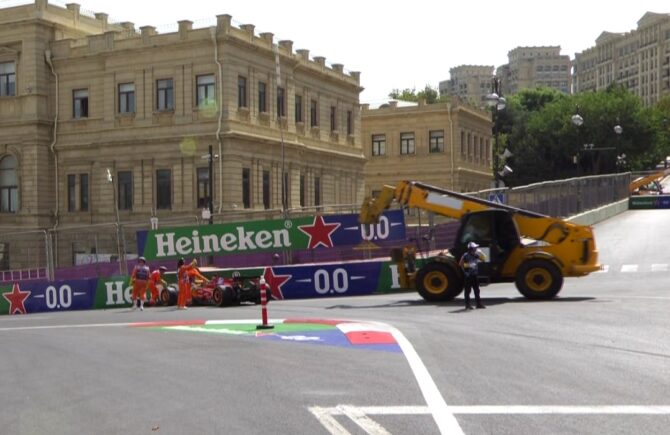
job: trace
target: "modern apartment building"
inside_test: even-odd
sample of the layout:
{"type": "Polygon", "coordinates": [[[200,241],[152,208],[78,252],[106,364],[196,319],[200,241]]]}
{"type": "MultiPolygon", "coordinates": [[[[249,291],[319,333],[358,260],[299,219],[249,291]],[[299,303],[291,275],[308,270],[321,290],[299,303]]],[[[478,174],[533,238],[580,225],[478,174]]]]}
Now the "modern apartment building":
{"type": "Polygon", "coordinates": [[[310,58],[308,49],[294,50],[292,40],[274,41],[272,33],[255,34],[254,24],[233,27],[230,15],[218,15],[212,27],[195,29],[191,21],[180,21],[176,32],[158,33],[152,25],[136,30],[132,23],[112,24],[105,13],[87,14],[74,2],[63,8],[38,0],[34,4],[0,9],[0,270],[43,264],[45,252],[38,237],[34,245],[8,235],[26,231],[44,231],[44,237],[57,245],[55,265],[69,265],[77,252],[117,252],[110,239],[94,248],[90,240],[79,244],[76,230],[65,234],[60,230],[120,222],[148,224],[152,216],[162,222],[172,219],[198,217],[211,196],[218,223],[232,210],[253,212],[271,209],[282,210],[282,196],[286,197],[285,208],[361,202],[363,193],[364,157],[360,136],[360,73],[345,73],[342,64],[327,66],[325,57],[310,58]],[[209,145],[214,149],[213,171],[209,169],[209,145]]]}
{"type": "Polygon", "coordinates": [[[365,168],[365,189],[367,194],[373,194],[385,184],[394,184],[402,180],[419,180],[423,182],[456,191],[469,192],[490,188],[492,181],[492,132],[491,113],[461,101],[453,96],[451,103],[425,104],[421,102],[415,107],[399,107],[394,101],[376,110],[363,105],[362,116],[362,140],[367,161],[365,168]]]}
{"type": "Polygon", "coordinates": [[[485,99],[487,95],[491,93],[491,82],[495,66],[462,65],[449,69],[450,79],[439,83],[439,91],[441,96],[455,96],[463,101],[467,101],[478,107],[484,107],[486,103],[485,99]]]}
{"type": "Polygon", "coordinates": [[[560,54],[561,46],[542,46],[540,47],[518,47],[508,52],[508,63],[498,68],[496,74],[502,81],[502,89],[504,95],[517,93],[524,88],[549,87],[565,93],[570,93],[572,76],[570,56],[560,54]]]}
{"type": "Polygon", "coordinates": [[[612,84],[619,84],[640,97],[645,104],[649,105],[658,101],[661,97],[670,95],[670,14],[663,14],[648,12],[637,22],[637,28],[631,32],[621,33],[603,32],[596,40],[596,45],[575,55],[574,66],[574,92],[580,92],[605,89],[612,84]]]}

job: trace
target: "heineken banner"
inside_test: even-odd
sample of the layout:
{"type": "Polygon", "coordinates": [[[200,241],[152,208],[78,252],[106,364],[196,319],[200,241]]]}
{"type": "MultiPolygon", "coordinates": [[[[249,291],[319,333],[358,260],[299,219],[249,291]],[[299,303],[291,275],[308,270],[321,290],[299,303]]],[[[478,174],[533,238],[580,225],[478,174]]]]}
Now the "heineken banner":
{"type": "Polygon", "coordinates": [[[405,229],[403,210],[393,210],[383,214],[376,225],[360,225],[356,214],[324,216],[319,215],[299,218],[181,227],[137,232],[138,254],[150,260],[167,259],[191,256],[216,256],[288,249],[315,249],[357,245],[364,242],[397,241],[405,239],[405,229]]]}
{"type": "MultiPolygon", "coordinates": [[[[318,263],[314,264],[236,269],[227,269],[215,272],[228,277],[236,272],[245,277],[264,277],[274,298],[278,300],[287,299],[366,295],[400,290],[397,265],[379,259],[373,260],[338,263],[318,263]]],[[[104,309],[130,306],[131,289],[128,276],[51,282],[16,282],[7,286],[0,286],[0,314],[24,314],[37,312],[88,309],[104,309]]],[[[167,273],[167,281],[174,280],[174,273],[167,273]]]]}

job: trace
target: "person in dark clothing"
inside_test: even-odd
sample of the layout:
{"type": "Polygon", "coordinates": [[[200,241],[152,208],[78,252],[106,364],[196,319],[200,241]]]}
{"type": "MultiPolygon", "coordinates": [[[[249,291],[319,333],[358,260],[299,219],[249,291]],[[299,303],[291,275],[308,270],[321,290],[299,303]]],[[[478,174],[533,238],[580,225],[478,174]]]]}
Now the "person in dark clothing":
{"type": "Polygon", "coordinates": [[[485,255],[477,249],[480,246],[474,242],[470,242],[468,245],[468,249],[462,256],[459,262],[460,267],[463,269],[464,275],[464,286],[465,308],[469,310],[473,309],[470,303],[470,290],[474,288],[476,307],[481,309],[485,308],[480,299],[480,290],[478,280],[478,264],[486,260],[485,255]]]}

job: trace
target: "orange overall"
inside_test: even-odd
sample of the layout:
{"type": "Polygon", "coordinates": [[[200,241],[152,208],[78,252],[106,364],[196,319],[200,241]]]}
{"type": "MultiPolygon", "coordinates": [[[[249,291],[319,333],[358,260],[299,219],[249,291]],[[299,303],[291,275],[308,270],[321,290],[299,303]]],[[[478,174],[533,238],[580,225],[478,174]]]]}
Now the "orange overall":
{"type": "Polygon", "coordinates": [[[187,273],[189,280],[190,285],[187,299],[187,303],[190,304],[192,303],[192,284],[195,282],[196,278],[197,278],[203,281],[209,281],[206,277],[202,275],[197,267],[193,267],[187,271],[187,273]]]}
{"type": "Polygon", "coordinates": [[[157,269],[152,272],[149,278],[149,289],[151,293],[151,303],[156,304],[159,299],[158,283],[165,286],[165,282],[162,278],[162,274],[160,270],[157,269]]]}
{"type": "Polygon", "coordinates": [[[191,296],[191,292],[190,271],[195,268],[195,261],[189,264],[185,264],[180,267],[178,271],[178,281],[179,291],[178,295],[177,308],[182,308],[186,307],[187,303],[191,296]]]}
{"type": "Polygon", "coordinates": [[[133,287],[132,298],[131,298],[133,302],[139,299],[144,302],[150,271],[149,267],[145,264],[137,264],[133,270],[131,276],[131,280],[133,287]]]}

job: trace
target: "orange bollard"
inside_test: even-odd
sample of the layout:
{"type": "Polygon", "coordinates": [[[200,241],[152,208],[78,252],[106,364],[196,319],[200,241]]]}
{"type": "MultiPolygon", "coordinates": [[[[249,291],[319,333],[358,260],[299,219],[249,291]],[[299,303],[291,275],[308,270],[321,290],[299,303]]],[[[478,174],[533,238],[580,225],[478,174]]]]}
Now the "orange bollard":
{"type": "Polygon", "coordinates": [[[260,277],[259,281],[260,289],[261,310],[262,318],[262,324],[257,325],[256,329],[273,329],[275,326],[268,324],[267,305],[267,285],[264,277],[260,277]]]}

